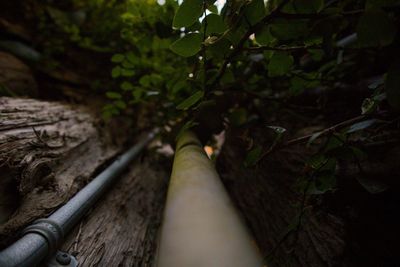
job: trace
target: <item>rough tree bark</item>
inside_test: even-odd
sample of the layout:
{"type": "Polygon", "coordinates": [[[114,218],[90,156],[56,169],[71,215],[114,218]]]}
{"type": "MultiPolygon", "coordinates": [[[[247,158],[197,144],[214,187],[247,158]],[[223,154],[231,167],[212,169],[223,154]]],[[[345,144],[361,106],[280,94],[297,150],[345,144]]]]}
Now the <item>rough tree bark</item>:
{"type": "MultiPolygon", "coordinates": [[[[0,204],[1,217],[0,226],[0,239],[3,246],[14,238],[17,231],[34,219],[48,214],[67,200],[92,177],[95,172],[108,160],[112,158],[121,151],[120,141],[127,140],[122,135],[117,143],[110,132],[110,127],[101,127],[95,116],[85,109],[76,106],[28,99],[0,98],[0,170],[1,176],[0,189],[1,193],[0,204]]],[[[123,130],[123,126],[118,128],[123,130]]]]}
{"type": "MultiPolygon", "coordinates": [[[[249,144],[255,143],[266,149],[271,145],[274,139],[265,129],[253,127],[249,130],[231,129],[226,134],[226,140],[217,165],[227,188],[243,214],[255,236],[264,256],[268,256],[269,267],[281,266],[300,267],[344,266],[387,267],[398,266],[398,242],[400,218],[398,214],[400,197],[400,183],[398,177],[400,170],[399,160],[400,156],[400,144],[398,138],[388,138],[388,136],[398,136],[398,131],[380,131],[375,142],[361,148],[366,153],[364,158],[355,160],[340,158],[336,168],[336,186],[334,191],[321,195],[308,196],[305,202],[304,194],[296,187],[298,178],[305,175],[307,170],[304,163],[315,152],[313,148],[302,144],[279,149],[263,158],[254,168],[244,168],[243,163],[249,144]],[[301,222],[299,225],[299,213],[304,210],[301,222]]],[[[292,134],[291,138],[308,135],[311,130],[300,123],[296,128],[290,125],[293,120],[282,120],[288,130],[288,135],[292,134]]],[[[322,139],[315,142],[327,142],[322,139]]]]}
{"type": "MultiPolygon", "coordinates": [[[[270,256],[267,260],[270,266],[317,267],[330,266],[348,266],[341,262],[345,245],[344,238],[345,232],[343,221],[332,214],[311,207],[306,207],[302,220],[301,227],[297,228],[303,195],[294,189],[295,182],[302,170],[307,153],[293,149],[282,150],[267,157],[256,168],[244,168],[242,163],[246,154],[246,144],[243,139],[244,132],[232,130],[226,134],[226,140],[217,166],[221,166],[219,171],[226,186],[249,225],[264,256],[270,256]],[[287,234],[289,230],[292,230],[291,234],[287,234]]],[[[269,141],[262,130],[252,132],[255,141],[269,141]]]]}
{"type": "Polygon", "coordinates": [[[162,209],[165,199],[165,194],[169,175],[160,164],[160,159],[155,160],[154,155],[145,156],[141,162],[137,161],[132,166],[129,172],[122,176],[118,182],[95,207],[92,211],[68,237],[61,250],[67,251],[76,256],[80,267],[92,266],[151,267],[155,254],[157,234],[161,218],[162,209]]]}

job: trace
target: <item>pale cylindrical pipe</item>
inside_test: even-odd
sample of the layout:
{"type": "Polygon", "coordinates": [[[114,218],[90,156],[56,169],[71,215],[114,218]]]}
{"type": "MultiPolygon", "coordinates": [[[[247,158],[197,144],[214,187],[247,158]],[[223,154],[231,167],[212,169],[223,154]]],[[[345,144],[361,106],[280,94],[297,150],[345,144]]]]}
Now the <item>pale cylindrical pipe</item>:
{"type": "Polygon", "coordinates": [[[156,267],[260,267],[264,265],[255,243],[247,230],[243,221],[239,216],[224,187],[212,163],[208,158],[196,136],[190,132],[185,132],[178,140],[162,225],[156,263],[156,267]]]}

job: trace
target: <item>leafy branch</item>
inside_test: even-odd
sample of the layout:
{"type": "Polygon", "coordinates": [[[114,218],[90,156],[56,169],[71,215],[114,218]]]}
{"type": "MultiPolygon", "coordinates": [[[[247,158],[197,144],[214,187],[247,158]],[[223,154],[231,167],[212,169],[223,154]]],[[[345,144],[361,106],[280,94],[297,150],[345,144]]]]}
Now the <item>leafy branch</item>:
{"type": "Polygon", "coordinates": [[[211,88],[215,87],[219,82],[225,73],[227,67],[230,62],[239,54],[243,47],[245,43],[254,32],[265,24],[269,22],[276,17],[279,16],[281,9],[290,1],[288,0],[284,0],[268,15],[266,16],[259,22],[249,28],[239,41],[237,45],[233,49],[225,59],[220,68],[214,80],[211,85],[211,88]]]}

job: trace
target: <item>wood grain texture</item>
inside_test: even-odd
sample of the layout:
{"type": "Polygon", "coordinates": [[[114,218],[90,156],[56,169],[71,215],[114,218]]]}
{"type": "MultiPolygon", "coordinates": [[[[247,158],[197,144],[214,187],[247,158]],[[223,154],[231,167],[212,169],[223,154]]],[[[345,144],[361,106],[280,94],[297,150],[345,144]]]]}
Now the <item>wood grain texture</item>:
{"type": "Polygon", "coordinates": [[[151,266],[154,259],[158,229],[160,223],[162,210],[165,199],[165,194],[169,175],[165,170],[158,167],[151,158],[147,157],[142,162],[137,161],[125,175],[117,183],[75,229],[68,237],[61,249],[69,252],[77,257],[80,267],[92,266],[145,267],[151,266]]]}
{"type": "MultiPolygon", "coordinates": [[[[15,232],[36,218],[46,216],[57,207],[66,201],[91,179],[96,171],[121,151],[121,144],[113,142],[112,137],[107,128],[101,127],[96,117],[87,110],[81,107],[55,102],[49,102],[30,99],[6,98],[2,97],[0,101],[0,155],[1,185],[0,192],[5,193],[0,207],[14,207],[8,211],[8,216],[2,216],[3,220],[0,224],[0,245],[7,243],[16,236],[15,232]]],[[[121,140],[127,140],[122,135],[121,140]]]]}

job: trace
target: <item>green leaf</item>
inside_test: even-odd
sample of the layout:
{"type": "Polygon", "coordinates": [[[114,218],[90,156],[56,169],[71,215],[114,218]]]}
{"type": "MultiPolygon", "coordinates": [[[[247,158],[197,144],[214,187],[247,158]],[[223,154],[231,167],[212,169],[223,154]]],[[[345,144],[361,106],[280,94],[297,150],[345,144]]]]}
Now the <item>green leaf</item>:
{"type": "Polygon", "coordinates": [[[195,104],[204,96],[204,92],[199,90],[179,104],[176,108],[180,110],[186,110],[195,104]]]}
{"type": "Polygon", "coordinates": [[[223,59],[225,56],[230,50],[230,48],[231,44],[229,40],[225,38],[223,38],[221,39],[209,46],[208,45],[206,51],[210,53],[211,56],[217,59],[223,59]]]}
{"type": "Polygon", "coordinates": [[[334,174],[332,173],[323,173],[319,175],[318,174],[313,184],[311,184],[309,190],[306,192],[309,194],[323,194],[334,189],[336,185],[336,178],[334,174]]]}
{"type": "Polygon", "coordinates": [[[121,76],[128,77],[130,77],[135,75],[135,71],[134,70],[126,69],[122,69],[121,67],[121,76]]]}
{"type": "Polygon", "coordinates": [[[286,132],[286,129],[282,127],[278,126],[267,126],[267,128],[269,128],[273,130],[276,134],[281,135],[285,132],[286,132]]]}
{"type": "Polygon", "coordinates": [[[298,20],[292,21],[284,19],[275,19],[270,25],[270,31],[273,36],[280,40],[290,40],[299,38],[306,35],[309,30],[309,28],[307,24],[307,21],[302,20],[298,20]]]}
{"type": "Polygon", "coordinates": [[[309,50],[308,51],[308,52],[313,60],[316,61],[321,61],[323,59],[324,55],[325,55],[323,50],[315,50],[311,49],[309,50]]]}
{"type": "Polygon", "coordinates": [[[177,54],[186,57],[188,57],[196,55],[200,50],[201,49],[202,37],[200,33],[190,33],[179,39],[172,44],[171,43],[170,49],[177,54]]]}
{"type": "Polygon", "coordinates": [[[181,90],[185,88],[186,86],[187,88],[187,82],[185,80],[181,80],[179,81],[173,85],[172,90],[171,88],[171,93],[175,95],[176,94],[181,90]]]}
{"type": "Polygon", "coordinates": [[[134,98],[134,99],[138,101],[142,96],[144,91],[143,89],[139,87],[135,87],[133,91],[132,90],[132,95],[134,98]]]}
{"type": "Polygon", "coordinates": [[[216,34],[223,33],[226,29],[227,31],[227,27],[222,18],[222,17],[216,14],[209,14],[204,18],[202,22],[203,26],[203,30],[204,28],[206,20],[207,22],[206,35],[210,35],[214,33],[218,33],[216,34]]]}
{"type": "Polygon", "coordinates": [[[270,27],[268,26],[263,26],[260,31],[258,31],[255,35],[256,40],[258,44],[263,45],[268,45],[272,43],[275,39],[270,32],[270,27]]]}
{"type": "Polygon", "coordinates": [[[338,134],[333,134],[328,140],[327,144],[325,146],[324,151],[325,153],[329,153],[338,149],[343,146],[343,142],[342,140],[346,139],[345,138],[343,134],[336,133],[338,134]]]}
{"type": "Polygon", "coordinates": [[[294,8],[298,13],[307,14],[316,13],[322,10],[324,6],[324,0],[294,0],[293,3],[294,8]]]}
{"type": "Polygon", "coordinates": [[[132,52],[128,52],[126,55],[127,60],[131,63],[134,64],[138,62],[139,58],[132,52]]]}
{"type": "Polygon", "coordinates": [[[133,90],[134,88],[134,86],[129,82],[125,81],[120,85],[122,86],[120,86],[122,90],[126,91],[133,90]]]}
{"type": "Polygon", "coordinates": [[[268,126],[266,127],[272,129],[275,133],[276,135],[272,146],[274,146],[279,142],[282,140],[283,135],[286,131],[286,129],[282,127],[278,126],[268,126]]]}
{"type": "Polygon", "coordinates": [[[203,13],[203,0],[184,0],[182,4],[179,7],[174,17],[173,22],[173,27],[175,28],[188,27],[195,23],[203,13]]]}
{"type": "Polygon", "coordinates": [[[293,76],[290,81],[291,82],[290,87],[290,93],[293,95],[298,95],[300,94],[309,86],[310,82],[298,76],[293,76]]]}
{"type": "Polygon", "coordinates": [[[126,109],[127,106],[125,102],[121,100],[117,100],[119,101],[115,101],[114,103],[116,107],[122,110],[126,109]]]}
{"type": "Polygon", "coordinates": [[[264,0],[253,0],[248,4],[247,4],[244,11],[244,15],[247,22],[248,22],[252,25],[254,25],[260,21],[265,17],[266,13],[265,5],[264,4],[264,0]]]}
{"type": "MultiPolygon", "coordinates": [[[[230,69],[227,69],[222,77],[220,81],[221,81],[221,83],[225,84],[234,83],[235,81],[235,77],[233,73],[230,69]]],[[[210,74],[208,77],[212,77],[210,74]]],[[[217,73],[214,74],[217,75],[217,73]]]]}
{"type": "Polygon", "coordinates": [[[121,99],[122,97],[120,93],[116,92],[109,91],[111,92],[106,92],[106,96],[111,99],[121,99]]]}
{"type": "Polygon", "coordinates": [[[139,80],[139,84],[143,86],[144,87],[149,87],[151,84],[151,76],[149,75],[146,75],[142,76],[139,80]]]}
{"type": "Polygon", "coordinates": [[[272,56],[268,65],[268,75],[271,77],[281,76],[287,74],[290,70],[294,62],[294,60],[292,56],[286,53],[282,52],[274,52],[272,56]]]}
{"type": "Polygon", "coordinates": [[[317,132],[312,135],[309,140],[307,144],[309,146],[318,138],[324,133],[321,131],[319,132],[317,132]]]}
{"type": "Polygon", "coordinates": [[[347,133],[352,133],[358,131],[363,130],[370,127],[371,126],[377,122],[377,120],[375,119],[369,119],[371,120],[367,120],[360,122],[356,123],[350,126],[348,130],[347,129],[347,133]]]}
{"type": "Polygon", "coordinates": [[[111,59],[111,61],[115,63],[119,63],[123,61],[125,58],[126,57],[122,54],[115,54],[111,59]]]}
{"type": "Polygon", "coordinates": [[[394,6],[398,5],[398,0],[367,0],[366,5],[366,7],[367,9],[372,8],[377,8],[394,6]]]}
{"type": "Polygon", "coordinates": [[[368,191],[369,193],[374,194],[380,193],[385,191],[390,187],[378,179],[374,179],[365,175],[357,175],[356,178],[358,182],[362,185],[364,189],[368,191]]]}
{"type": "Polygon", "coordinates": [[[113,68],[111,73],[112,77],[112,78],[116,78],[120,76],[121,76],[121,67],[119,66],[117,66],[113,68]]]}
{"type": "Polygon", "coordinates": [[[131,61],[125,60],[122,62],[122,67],[127,69],[131,69],[135,68],[135,65],[130,62],[131,61]]]}
{"type": "Polygon", "coordinates": [[[390,45],[393,41],[396,35],[396,27],[385,12],[379,9],[372,9],[366,11],[360,18],[356,29],[358,40],[358,44],[364,47],[373,46],[385,46],[390,45]]]}
{"type": "Polygon", "coordinates": [[[307,164],[312,168],[315,170],[319,169],[320,168],[325,165],[328,161],[328,160],[324,155],[320,154],[317,154],[308,159],[308,160],[307,164]]]}
{"type": "Polygon", "coordinates": [[[217,14],[218,14],[218,9],[216,5],[208,5],[207,8],[210,12],[217,14]]]}
{"type": "Polygon", "coordinates": [[[235,27],[231,28],[230,29],[227,34],[226,37],[233,45],[234,46],[236,46],[240,41],[243,36],[247,31],[247,29],[244,24],[240,24],[239,27],[235,27]]]}
{"type": "Polygon", "coordinates": [[[262,155],[262,148],[261,146],[257,146],[248,152],[244,161],[244,166],[246,167],[250,167],[255,165],[261,157],[262,155]]]}
{"type": "Polygon", "coordinates": [[[196,32],[201,30],[202,24],[201,25],[200,21],[196,21],[195,23],[188,27],[186,27],[186,32],[196,32]]]}
{"type": "Polygon", "coordinates": [[[393,107],[395,110],[400,111],[400,67],[398,66],[390,68],[387,74],[385,82],[385,88],[387,100],[391,107],[393,107]]]}
{"type": "Polygon", "coordinates": [[[247,122],[247,113],[246,109],[242,108],[237,108],[239,109],[236,109],[231,113],[229,117],[229,121],[235,126],[240,126],[247,122]]]}
{"type": "Polygon", "coordinates": [[[363,116],[365,114],[369,114],[375,111],[377,106],[377,102],[370,98],[365,98],[363,101],[361,108],[363,116]]]}

